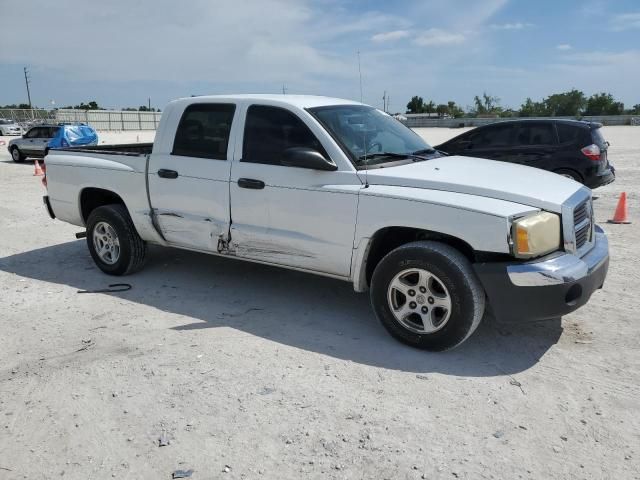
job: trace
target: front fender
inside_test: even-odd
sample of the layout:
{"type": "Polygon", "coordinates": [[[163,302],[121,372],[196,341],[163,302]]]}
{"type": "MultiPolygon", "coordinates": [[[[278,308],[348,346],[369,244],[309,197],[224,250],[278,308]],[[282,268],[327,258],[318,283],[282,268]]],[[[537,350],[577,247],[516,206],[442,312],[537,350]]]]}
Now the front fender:
{"type": "Polygon", "coordinates": [[[447,235],[463,241],[475,251],[509,254],[510,217],[540,210],[538,208],[497,199],[444,191],[392,186],[373,185],[361,190],[360,195],[353,257],[352,274],[355,290],[361,291],[366,289],[366,261],[371,242],[377,232],[388,227],[400,227],[413,228],[447,235]]]}

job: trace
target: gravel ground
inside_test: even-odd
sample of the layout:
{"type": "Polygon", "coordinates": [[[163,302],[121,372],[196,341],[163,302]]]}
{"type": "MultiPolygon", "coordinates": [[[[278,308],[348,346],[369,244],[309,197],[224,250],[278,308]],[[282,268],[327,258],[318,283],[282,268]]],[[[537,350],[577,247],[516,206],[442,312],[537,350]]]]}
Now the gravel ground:
{"type": "MultiPolygon", "coordinates": [[[[584,308],[561,319],[525,324],[499,324],[487,317],[473,337],[455,351],[435,354],[412,350],[391,339],[375,319],[366,295],[355,294],[349,284],[294,272],[171,249],[152,248],[145,270],[124,280],[133,284],[130,291],[112,294],[78,294],[77,290],[103,288],[114,281],[94,267],[83,240],[74,239],[79,228],[49,219],[41,203],[43,188],[30,163],[14,164],[1,146],[0,162],[0,479],[169,479],[174,469],[194,470],[192,479],[301,479],[421,479],[489,478],[640,479],[640,335],[638,331],[640,252],[638,225],[608,225],[620,191],[627,191],[632,219],[638,219],[640,127],[605,127],[619,180],[596,191],[595,216],[609,234],[612,258],[607,283],[584,308]],[[159,447],[160,437],[170,443],[159,447]]],[[[104,141],[150,141],[151,132],[100,135],[104,141]]],[[[423,128],[419,132],[435,145],[461,131],[423,128]]]]}

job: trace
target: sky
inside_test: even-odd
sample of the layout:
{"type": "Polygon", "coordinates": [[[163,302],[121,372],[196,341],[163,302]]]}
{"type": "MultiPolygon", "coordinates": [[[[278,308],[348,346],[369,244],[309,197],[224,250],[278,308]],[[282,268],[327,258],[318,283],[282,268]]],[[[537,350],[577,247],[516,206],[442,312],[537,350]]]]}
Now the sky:
{"type": "Polygon", "coordinates": [[[94,100],[106,108],[146,105],[150,96],[152,105],[161,108],[170,100],[191,95],[242,93],[283,93],[314,94],[361,100],[358,55],[360,51],[363,101],[381,108],[384,91],[389,97],[389,111],[401,112],[414,94],[441,104],[452,100],[464,107],[472,105],[474,96],[485,92],[500,98],[504,107],[518,108],[528,96],[535,100],[576,87],[588,95],[607,90],[628,107],[640,103],[640,0],[369,0],[80,0],[0,0],[0,105],[27,102],[23,66],[30,69],[32,103],[40,107],[61,106],[94,100]]]}

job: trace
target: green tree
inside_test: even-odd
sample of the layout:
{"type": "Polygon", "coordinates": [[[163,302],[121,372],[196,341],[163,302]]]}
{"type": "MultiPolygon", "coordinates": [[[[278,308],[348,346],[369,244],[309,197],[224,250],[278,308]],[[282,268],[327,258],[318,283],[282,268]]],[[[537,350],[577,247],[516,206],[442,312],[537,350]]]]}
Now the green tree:
{"type": "Polygon", "coordinates": [[[583,92],[575,89],[570,90],[572,91],[552,95],[546,98],[544,102],[548,115],[553,116],[577,116],[581,114],[586,104],[586,98],[583,92]]]}
{"type": "Polygon", "coordinates": [[[424,110],[424,101],[422,97],[418,96],[413,96],[410,101],[407,105],[407,112],[405,113],[422,113],[424,110]]]}
{"type": "Polygon", "coordinates": [[[425,113],[435,113],[436,111],[436,105],[433,101],[429,101],[429,102],[424,104],[423,111],[425,113]]]}
{"type": "Polygon", "coordinates": [[[592,95],[587,101],[586,108],[584,115],[621,115],[624,111],[624,104],[621,102],[617,102],[611,94],[603,92],[592,95]]]}
{"type": "Polygon", "coordinates": [[[453,101],[448,101],[447,106],[449,115],[450,115],[455,118],[459,118],[463,116],[464,116],[464,111],[461,107],[457,106],[455,102],[453,101]]]}
{"type": "Polygon", "coordinates": [[[633,115],[640,115],[640,104],[637,104],[633,106],[631,110],[629,110],[629,113],[633,115]]]}
{"type": "Polygon", "coordinates": [[[493,115],[500,114],[503,109],[499,106],[500,100],[498,97],[492,96],[484,92],[481,99],[479,96],[474,96],[475,112],[476,115],[493,115]]]}
{"type": "Polygon", "coordinates": [[[534,102],[531,98],[527,98],[524,104],[521,105],[519,112],[519,116],[524,117],[528,117],[547,116],[548,114],[545,103],[543,102],[534,102]]]}
{"type": "Polygon", "coordinates": [[[444,116],[449,114],[449,110],[448,105],[444,104],[438,104],[436,107],[436,113],[437,113],[439,117],[444,117],[444,116]]]}

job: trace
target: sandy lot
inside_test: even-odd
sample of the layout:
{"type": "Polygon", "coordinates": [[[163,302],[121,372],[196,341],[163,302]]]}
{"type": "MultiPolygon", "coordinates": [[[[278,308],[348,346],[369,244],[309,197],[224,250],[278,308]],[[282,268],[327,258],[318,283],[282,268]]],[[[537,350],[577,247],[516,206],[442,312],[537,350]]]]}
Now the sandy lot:
{"type": "MultiPolygon", "coordinates": [[[[640,479],[640,335],[638,325],[640,294],[638,191],[640,184],[640,127],[604,128],[619,180],[596,191],[595,215],[609,235],[612,258],[607,282],[586,307],[562,319],[526,324],[498,324],[488,317],[469,341],[455,351],[433,354],[409,349],[390,338],[374,317],[366,295],[355,294],[349,284],[293,272],[176,250],[152,248],[144,271],[122,280],[133,284],[130,291],[113,294],[77,294],[78,289],[101,289],[115,280],[102,274],[90,259],[84,240],[74,239],[78,228],[48,218],[41,201],[44,190],[30,163],[14,164],[3,146],[0,155],[0,479],[169,479],[175,469],[194,469],[193,479],[303,479],[421,479],[489,478],[640,479]],[[620,191],[628,192],[632,225],[608,225],[620,191]],[[158,447],[161,435],[171,443],[158,447]]],[[[420,132],[434,145],[461,131],[424,128],[420,132]]],[[[135,131],[125,136],[101,135],[104,141],[134,141],[135,131]]],[[[150,141],[149,131],[138,134],[140,141],[150,141]]]]}

